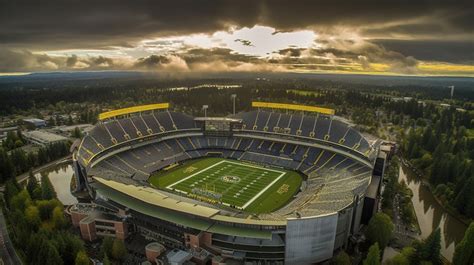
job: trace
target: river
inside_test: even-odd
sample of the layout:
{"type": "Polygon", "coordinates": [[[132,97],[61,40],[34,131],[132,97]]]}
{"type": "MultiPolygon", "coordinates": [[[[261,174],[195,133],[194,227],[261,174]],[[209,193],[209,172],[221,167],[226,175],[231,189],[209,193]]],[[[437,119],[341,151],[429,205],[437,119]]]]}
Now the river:
{"type": "Polygon", "coordinates": [[[35,175],[35,176],[39,181],[42,174],[46,174],[50,180],[57,194],[57,198],[65,205],[69,205],[77,203],[77,199],[71,194],[70,188],[70,184],[74,171],[71,163],[65,163],[56,165],[43,170],[35,175]]]}
{"type": "Polygon", "coordinates": [[[427,187],[421,184],[420,180],[407,168],[400,165],[399,181],[404,180],[413,193],[413,197],[412,200],[414,207],[421,231],[421,237],[426,238],[434,230],[439,227],[441,231],[441,254],[451,262],[453,256],[456,244],[461,241],[467,228],[467,226],[463,223],[449,214],[435,199],[433,195],[427,187]]]}

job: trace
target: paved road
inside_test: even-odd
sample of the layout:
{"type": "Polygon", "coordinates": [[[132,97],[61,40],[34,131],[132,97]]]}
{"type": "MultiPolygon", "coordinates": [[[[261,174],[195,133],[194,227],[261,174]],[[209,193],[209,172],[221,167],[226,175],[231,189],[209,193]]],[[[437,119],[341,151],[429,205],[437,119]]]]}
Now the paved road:
{"type": "Polygon", "coordinates": [[[418,239],[419,237],[418,233],[415,231],[411,231],[411,229],[408,225],[403,222],[401,218],[400,205],[400,195],[398,194],[397,193],[393,199],[393,218],[392,216],[393,223],[395,227],[394,232],[394,236],[398,238],[399,243],[403,244],[402,245],[402,246],[406,246],[410,244],[413,239],[418,239]]]}
{"type": "Polygon", "coordinates": [[[6,222],[2,211],[0,209],[0,255],[2,260],[4,264],[9,265],[13,265],[22,264],[22,263],[16,252],[10,239],[8,234],[6,222]]]}

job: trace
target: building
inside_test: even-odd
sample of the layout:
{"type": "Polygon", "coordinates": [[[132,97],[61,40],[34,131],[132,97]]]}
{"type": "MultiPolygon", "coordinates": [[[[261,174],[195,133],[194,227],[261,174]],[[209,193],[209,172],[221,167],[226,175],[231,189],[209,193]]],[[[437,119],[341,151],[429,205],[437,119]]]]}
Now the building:
{"type": "MultiPolygon", "coordinates": [[[[133,107],[104,113],[99,116],[99,121],[74,149],[73,158],[78,187],[88,192],[99,210],[118,217],[126,217],[123,221],[128,224],[129,229],[169,248],[181,249],[197,262],[196,256],[192,254],[201,249],[213,254],[212,264],[234,263],[239,264],[310,264],[327,261],[335,251],[345,247],[350,237],[358,233],[364,212],[373,213],[376,203],[364,205],[365,198],[377,199],[383,172],[378,172],[374,178],[374,169],[379,150],[380,141],[370,142],[356,129],[342,120],[334,117],[334,111],[316,107],[275,103],[253,102],[255,110],[239,113],[231,117],[193,117],[182,113],[169,111],[167,103],[133,107]],[[304,181],[290,201],[280,208],[267,213],[251,213],[244,210],[199,200],[168,190],[157,189],[148,182],[150,175],[186,161],[209,156],[298,172],[304,176],[304,181]]],[[[92,220],[84,219],[84,225],[88,227],[92,220]]]]}
{"type": "Polygon", "coordinates": [[[82,238],[88,241],[92,241],[105,236],[114,237],[123,240],[127,238],[129,233],[127,223],[125,222],[126,216],[121,216],[116,214],[108,213],[108,209],[100,209],[100,206],[91,204],[78,203],[69,209],[73,226],[79,228],[81,233],[82,238]]]}
{"type": "Polygon", "coordinates": [[[181,250],[177,249],[173,249],[173,250],[168,253],[167,253],[166,257],[169,264],[172,265],[182,265],[184,264],[192,258],[192,254],[188,252],[181,250]]]}
{"type": "Polygon", "coordinates": [[[147,258],[148,261],[155,264],[157,263],[157,258],[161,255],[166,251],[166,248],[161,244],[157,242],[153,242],[146,245],[145,250],[145,254],[147,258]]]}
{"type": "Polygon", "coordinates": [[[42,128],[47,126],[45,125],[47,125],[45,120],[36,118],[27,118],[22,120],[25,125],[30,128],[42,128]]]}
{"type": "Polygon", "coordinates": [[[67,126],[63,125],[62,126],[58,126],[52,129],[53,131],[69,136],[77,127],[80,131],[82,134],[89,132],[93,127],[93,125],[89,124],[79,124],[75,125],[71,125],[67,126]]]}
{"type": "Polygon", "coordinates": [[[23,136],[31,143],[43,146],[58,142],[68,141],[68,138],[57,134],[42,130],[35,130],[33,131],[28,131],[23,133],[23,136]]]}

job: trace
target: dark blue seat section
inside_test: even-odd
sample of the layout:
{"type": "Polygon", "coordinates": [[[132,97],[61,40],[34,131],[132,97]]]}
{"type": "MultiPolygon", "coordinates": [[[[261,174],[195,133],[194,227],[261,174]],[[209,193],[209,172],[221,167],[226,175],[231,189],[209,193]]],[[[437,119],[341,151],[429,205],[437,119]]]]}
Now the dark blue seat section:
{"type": "Polygon", "coordinates": [[[131,120],[134,125],[140,133],[144,136],[149,134],[148,131],[147,125],[144,123],[143,119],[139,116],[133,116],[135,117],[131,117],[131,120]]]}
{"type": "Polygon", "coordinates": [[[290,114],[278,112],[274,112],[258,110],[239,114],[235,116],[242,119],[246,130],[253,130],[254,125],[256,125],[256,130],[261,131],[284,133],[288,133],[294,135],[299,135],[307,137],[313,137],[320,140],[323,140],[343,145],[361,152],[367,151],[370,147],[366,139],[358,132],[352,128],[346,123],[330,116],[319,114],[313,115],[294,113],[290,114]],[[277,127],[280,131],[273,131],[277,127]],[[284,129],[289,127],[289,131],[284,129]]]}
{"type": "Polygon", "coordinates": [[[119,119],[121,120],[117,120],[125,131],[129,136],[132,139],[138,138],[139,136],[137,133],[137,131],[133,125],[130,119],[119,119]]]}

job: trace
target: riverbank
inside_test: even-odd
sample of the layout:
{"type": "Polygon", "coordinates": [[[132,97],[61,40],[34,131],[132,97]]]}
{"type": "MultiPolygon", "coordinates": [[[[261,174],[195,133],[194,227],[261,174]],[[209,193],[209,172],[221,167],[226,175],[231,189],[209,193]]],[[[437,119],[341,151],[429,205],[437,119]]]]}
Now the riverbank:
{"type": "Polygon", "coordinates": [[[449,205],[446,205],[446,202],[444,202],[438,198],[438,197],[434,192],[434,190],[432,186],[427,179],[426,175],[414,166],[411,162],[404,158],[401,158],[402,164],[406,167],[414,174],[418,177],[421,182],[421,184],[429,190],[438,204],[447,212],[452,216],[467,226],[469,226],[469,225],[473,220],[470,219],[462,215],[454,209],[449,205]]]}
{"type": "Polygon", "coordinates": [[[441,235],[441,255],[449,261],[452,260],[456,246],[462,239],[467,228],[465,224],[453,216],[439,204],[434,195],[426,185],[423,185],[423,179],[417,176],[409,167],[402,163],[401,162],[399,181],[405,181],[413,194],[412,202],[414,207],[421,231],[420,239],[426,239],[435,229],[440,229],[441,235]]]}

